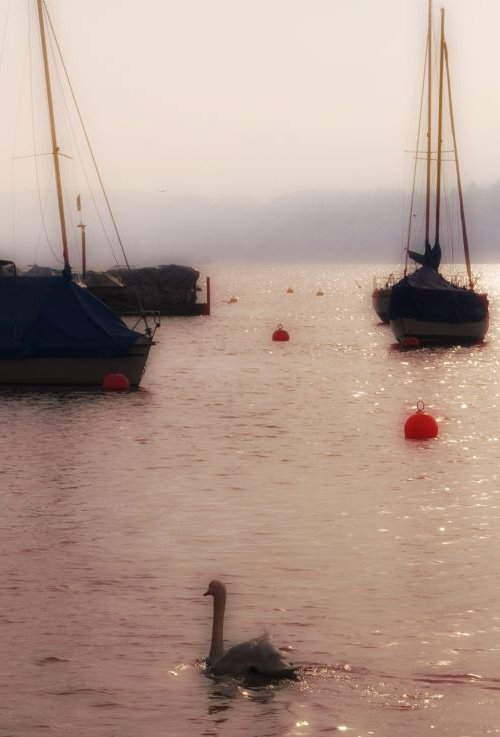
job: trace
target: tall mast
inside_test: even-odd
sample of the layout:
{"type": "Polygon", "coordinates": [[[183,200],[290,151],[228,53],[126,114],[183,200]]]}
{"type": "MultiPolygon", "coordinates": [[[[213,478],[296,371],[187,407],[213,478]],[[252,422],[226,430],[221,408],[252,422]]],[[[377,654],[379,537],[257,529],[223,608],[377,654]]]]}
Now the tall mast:
{"type": "Polygon", "coordinates": [[[59,159],[59,149],[57,141],[50,76],[48,60],[46,39],[43,10],[44,3],[43,0],[37,0],[37,7],[44,69],[48,107],[50,122],[52,145],[52,150],[54,166],[59,214],[62,240],[64,267],[65,273],[69,275],[70,271],[68,252],[67,236],[65,220],[59,159]]]}
{"type": "Polygon", "coordinates": [[[448,58],[448,49],[445,41],[444,46],[444,51],[447,79],[447,83],[450,117],[451,127],[455,157],[457,183],[462,231],[464,251],[467,272],[469,280],[469,285],[472,290],[473,286],[473,281],[466,225],[461,178],[459,163],[457,143],[453,108],[451,86],[448,58]]]}
{"type": "Polygon", "coordinates": [[[440,213],[441,181],[442,155],[442,129],[443,107],[443,79],[444,57],[444,8],[441,8],[441,22],[440,45],[440,62],[439,81],[438,136],[437,167],[436,200],[435,233],[435,245],[439,245],[440,213]]]}
{"type": "Polygon", "coordinates": [[[430,243],[429,239],[430,225],[430,195],[431,173],[431,143],[432,121],[432,0],[428,1],[428,26],[427,49],[428,56],[427,63],[428,81],[427,120],[427,158],[426,181],[426,218],[425,241],[426,246],[430,243]]]}

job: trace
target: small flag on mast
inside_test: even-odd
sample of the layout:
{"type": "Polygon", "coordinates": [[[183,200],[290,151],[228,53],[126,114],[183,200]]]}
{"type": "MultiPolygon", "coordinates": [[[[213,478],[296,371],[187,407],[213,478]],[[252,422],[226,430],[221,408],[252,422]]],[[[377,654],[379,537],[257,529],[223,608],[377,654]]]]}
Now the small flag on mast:
{"type": "Polygon", "coordinates": [[[79,193],[76,200],[77,211],[80,212],[81,210],[81,198],[79,193]]]}

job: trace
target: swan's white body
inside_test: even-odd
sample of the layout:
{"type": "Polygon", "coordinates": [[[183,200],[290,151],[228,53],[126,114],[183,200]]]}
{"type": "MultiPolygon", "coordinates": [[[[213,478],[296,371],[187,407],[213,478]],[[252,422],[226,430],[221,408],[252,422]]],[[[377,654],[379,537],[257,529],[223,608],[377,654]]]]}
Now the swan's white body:
{"type": "Polygon", "coordinates": [[[223,629],[226,595],[226,588],[220,581],[214,580],[210,582],[206,595],[214,596],[214,609],[211,647],[208,661],[211,671],[218,675],[238,675],[259,674],[264,676],[277,678],[284,677],[293,677],[295,668],[272,643],[267,635],[246,641],[232,647],[224,653],[223,644],[223,629]]]}

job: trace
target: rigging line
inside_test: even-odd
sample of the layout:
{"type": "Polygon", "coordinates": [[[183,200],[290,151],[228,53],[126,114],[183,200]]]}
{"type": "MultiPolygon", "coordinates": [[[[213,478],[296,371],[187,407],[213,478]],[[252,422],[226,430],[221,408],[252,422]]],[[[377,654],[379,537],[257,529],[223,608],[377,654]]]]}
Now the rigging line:
{"type": "MultiPolygon", "coordinates": [[[[34,257],[34,262],[37,263],[38,259],[39,248],[41,244],[41,236],[43,229],[43,225],[44,224],[40,223],[38,235],[36,243],[34,257]]],[[[48,182],[44,197],[43,208],[44,211],[47,211],[48,207],[49,198],[51,191],[50,182],[48,182]]],[[[49,242],[49,248],[56,262],[62,264],[62,262],[56,251],[55,254],[49,242]]]]}
{"type": "Polygon", "coordinates": [[[419,151],[419,145],[422,123],[423,109],[425,94],[425,89],[427,65],[427,59],[429,38],[427,39],[424,65],[424,69],[421,88],[419,119],[416,141],[416,154],[413,172],[412,191],[408,224],[405,261],[404,274],[405,277],[407,274],[409,253],[411,232],[415,197],[415,191],[417,171],[417,162],[419,151]]]}
{"type": "Polygon", "coordinates": [[[452,223],[451,214],[451,200],[449,195],[447,179],[443,171],[442,179],[443,195],[444,207],[446,215],[447,244],[447,248],[449,255],[449,261],[450,265],[453,265],[453,260],[454,256],[453,249],[453,239],[451,223],[452,223]]]}
{"type": "MultiPolygon", "coordinates": [[[[11,157],[12,169],[11,196],[12,220],[12,234],[14,251],[16,248],[17,226],[16,221],[16,176],[15,167],[16,135],[19,129],[19,123],[21,116],[22,96],[23,88],[22,81],[25,77],[27,73],[28,58],[30,53],[28,44],[24,53],[23,68],[19,78],[20,79],[17,103],[16,112],[14,118],[14,130],[12,136],[12,153],[11,157]]],[[[28,28],[30,21],[30,0],[27,0],[27,8],[28,28]]]]}
{"type": "MultiPolygon", "coordinates": [[[[45,0],[42,0],[45,14],[51,30],[61,63],[75,107],[95,170],[113,226],[127,268],[130,275],[132,275],[132,271],[118,228],[99,169],[83,120],[69,76],[54,29],[45,0]]],[[[148,324],[139,288],[134,279],[131,279],[140,313],[144,323],[146,332],[151,338],[152,332],[148,324]]]]}
{"type": "Polygon", "coordinates": [[[61,259],[56,254],[53,247],[47,230],[42,203],[39,172],[38,163],[34,115],[33,79],[33,72],[32,57],[33,51],[31,29],[31,23],[29,23],[28,33],[29,53],[29,90],[30,96],[32,140],[34,153],[34,163],[37,192],[37,196],[40,214],[42,228],[45,235],[46,241],[53,256],[58,263],[62,263],[61,259]]]}
{"type": "MultiPolygon", "coordinates": [[[[55,70],[61,96],[66,112],[66,117],[69,128],[71,132],[73,141],[84,176],[92,202],[103,232],[108,244],[111,253],[114,259],[116,264],[120,263],[114,251],[114,247],[108,232],[96,198],[93,189],[88,172],[85,166],[84,161],[73,124],[59,71],[58,65],[55,65],[55,70]]],[[[54,60],[56,57],[52,43],[54,40],[57,45],[57,40],[55,36],[49,34],[49,41],[54,60]]],[[[62,59],[59,52],[59,57],[62,59]]],[[[82,189],[79,186],[79,191],[82,189]]]]}
{"type": "Polygon", "coordinates": [[[428,0],[428,19],[427,42],[427,62],[428,66],[427,73],[427,143],[426,147],[427,151],[426,174],[426,198],[425,221],[425,243],[426,249],[429,242],[430,220],[430,187],[431,167],[430,162],[432,142],[432,47],[432,0],[428,0]]]}
{"type": "Polygon", "coordinates": [[[0,69],[2,64],[6,41],[7,29],[11,8],[11,1],[9,0],[6,11],[2,37],[0,49],[0,69]]]}
{"type": "MultiPolygon", "coordinates": [[[[52,89],[54,94],[55,87],[55,83],[57,83],[62,100],[65,102],[65,100],[57,64],[54,63],[52,71],[52,89]]],[[[65,208],[66,216],[71,222],[72,227],[67,230],[67,242],[68,248],[74,244],[73,232],[74,228],[74,222],[72,216],[72,210],[69,208],[65,208]]],[[[67,178],[61,176],[61,180],[64,192],[63,201],[68,203],[70,200],[69,193],[65,185],[67,178]]],[[[51,59],[55,61],[55,57],[52,46],[52,41],[49,33],[47,36],[47,42],[50,47],[51,55],[52,53],[51,59]]],[[[59,157],[65,156],[59,148],[58,153],[59,157]]],[[[69,156],[66,158],[72,159],[69,156]]]]}
{"type": "MultiPolygon", "coordinates": [[[[410,153],[416,155],[420,154],[421,152],[417,147],[417,150],[405,150],[405,153],[410,153]]],[[[443,148],[442,153],[455,153],[454,149],[448,149],[444,150],[443,148]]],[[[431,151],[431,156],[437,154],[437,151],[431,151]]]]}
{"type": "MultiPolygon", "coordinates": [[[[442,157],[441,160],[443,162],[455,162],[455,158],[446,158],[442,157]]],[[[427,160],[427,157],[425,156],[419,156],[414,158],[421,160],[427,160]]],[[[432,157],[431,160],[432,161],[437,161],[437,158],[432,157]]]]}
{"type": "MultiPolygon", "coordinates": [[[[91,184],[90,178],[86,169],[76,133],[72,121],[58,67],[56,63],[54,66],[60,94],[66,111],[66,118],[67,122],[84,176],[93,205],[111,253],[117,265],[119,261],[115,253],[115,250],[108,232],[91,184]]],[[[57,41],[51,33],[48,37],[52,55],[55,60],[56,57],[53,46],[53,40],[57,45],[57,41]]],[[[66,196],[68,202],[70,199],[66,190],[66,196]]],[[[73,226],[75,221],[72,221],[73,226]]]]}
{"type": "Polygon", "coordinates": [[[102,190],[103,194],[123,256],[129,271],[130,267],[123,244],[110,204],[107,194],[93,151],[83,120],[74,92],[55,32],[52,23],[46,4],[44,0],[43,5],[50,27],[58,53],[75,107],[89,151],[92,160],[95,168],[97,177],[102,190]]]}
{"type": "MultiPolygon", "coordinates": [[[[12,141],[11,170],[11,204],[12,226],[12,234],[13,254],[17,253],[16,242],[17,234],[16,211],[16,201],[15,197],[16,187],[16,170],[15,163],[16,137],[16,133],[19,127],[20,112],[21,108],[22,88],[21,83],[18,94],[17,106],[14,121],[14,129],[12,141]]],[[[25,52],[23,66],[23,70],[20,77],[21,81],[24,77],[26,72],[27,58],[29,55],[29,45],[25,52]]],[[[27,6],[28,26],[29,28],[30,4],[29,0],[27,0],[27,6]]]]}
{"type": "Polygon", "coordinates": [[[464,204],[458,153],[458,149],[455,126],[451,86],[451,80],[449,68],[448,50],[446,42],[444,44],[444,52],[449,106],[450,122],[455,154],[456,173],[462,231],[462,235],[467,274],[468,274],[470,289],[474,288],[473,280],[466,224],[464,204]]]}
{"type": "Polygon", "coordinates": [[[444,60],[444,34],[445,12],[443,7],[440,11],[440,43],[439,66],[439,81],[438,104],[438,129],[437,133],[438,137],[437,176],[436,191],[435,196],[436,200],[435,227],[435,244],[439,246],[440,232],[441,188],[442,156],[443,118],[444,60]]]}
{"type": "Polygon", "coordinates": [[[15,168],[14,163],[12,160],[11,173],[11,191],[12,197],[11,201],[12,215],[12,248],[13,260],[16,261],[16,257],[15,256],[17,251],[16,246],[16,224],[15,217],[16,213],[15,208],[15,199],[14,195],[15,189],[15,168]]]}
{"type": "MultiPolygon", "coordinates": [[[[61,62],[80,123],[96,173],[108,210],[124,260],[130,275],[132,272],[117,225],[97,163],[93,151],[73,89],[69,76],[61,51],[45,1],[46,0],[42,0],[44,11],[48,21],[58,52],[59,58],[61,62]]],[[[148,325],[144,310],[143,303],[137,284],[132,280],[139,309],[144,322],[147,333],[151,336],[151,330],[148,325]]]]}

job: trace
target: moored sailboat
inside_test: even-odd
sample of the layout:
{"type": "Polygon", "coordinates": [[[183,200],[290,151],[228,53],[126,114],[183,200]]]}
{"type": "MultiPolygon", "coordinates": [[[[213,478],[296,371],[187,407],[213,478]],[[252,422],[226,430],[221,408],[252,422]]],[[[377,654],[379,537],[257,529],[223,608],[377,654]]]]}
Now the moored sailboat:
{"type": "Polygon", "coordinates": [[[420,266],[413,273],[407,274],[392,287],[389,308],[390,325],[397,340],[401,342],[411,338],[418,344],[450,344],[475,343],[483,340],[488,330],[489,312],[487,295],[476,292],[469,250],[452,101],[448,54],[444,31],[444,9],[441,10],[441,25],[439,51],[439,77],[436,186],[435,199],[435,236],[434,245],[430,246],[430,202],[431,198],[432,116],[431,63],[432,58],[431,29],[432,6],[429,0],[429,21],[427,51],[428,92],[427,113],[427,143],[425,249],[423,254],[408,249],[408,255],[420,266]],[[458,286],[443,276],[439,270],[442,257],[440,234],[442,164],[443,158],[443,96],[445,83],[447,89],[450,123],[453,145],[464,254],[468,278],[466,286],[458,286]]]}
{"type": "Polygon", "coordinates": [[[119,372],[126,375],[132,387],[140,384],[153,339],[153,331],[144,319],[144,332],[132,330],[111,310],[86,290],[73,281],[68,249],[68,243],[60,164],[60,152],[57,137],[47,46],[47,24],[48,12],[44,0],[36,0],[40,42],[51,136],[51,154],[53,161],[62,248],[63,269],[60,276],[27,277],[14,275],[0,281],[0,384],[47,385],[101,385],[107,374],[119,372]]]}

